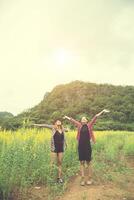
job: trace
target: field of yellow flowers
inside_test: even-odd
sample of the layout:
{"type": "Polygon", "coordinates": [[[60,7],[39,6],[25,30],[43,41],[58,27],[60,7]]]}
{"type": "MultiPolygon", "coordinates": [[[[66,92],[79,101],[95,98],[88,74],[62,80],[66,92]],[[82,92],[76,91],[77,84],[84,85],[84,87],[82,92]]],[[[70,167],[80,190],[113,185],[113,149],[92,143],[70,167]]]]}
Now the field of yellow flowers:
{"type": "MultiPolygon", "coordinates": [[[[21,129],[15,132],[7,131],[0,131],[0,199],[7,200],[10,196],[13,191],[21,191],[25,190],[32,185],[42,184],[47,186],[56,194],[58,187],[54,183],[56,176],[56,167],[51,173],[50,162],[50,142],[51,132],[46,129],[35,129],[21,129]]],[[[102,131],[100,132],[95,132],[96,138],[97,136],[97,141],[95,145],[93,145],[93,162],[94,176],[99,178],[99,174],[102,172],[101,179],[113,181],[114,177],[112,171],[116,170],[116,172],[121,173],[127,171],[126,162],[127,162],[126,157],[130,156],[134,156],[134,132],[118,131],[102,131]]],[[[79,168],[79,164],[77,154],[77,150],[76,131],[71,131],[66,134],[68,146],[64,154],[63,167],[63,171],[65,182],[73,175],[77,172],[79,168]]],[[[64,190],[65,185],[64,183],[63,188],[64,190]]],[[[61,188],[59,192],[62,192],[61,188]]]]}

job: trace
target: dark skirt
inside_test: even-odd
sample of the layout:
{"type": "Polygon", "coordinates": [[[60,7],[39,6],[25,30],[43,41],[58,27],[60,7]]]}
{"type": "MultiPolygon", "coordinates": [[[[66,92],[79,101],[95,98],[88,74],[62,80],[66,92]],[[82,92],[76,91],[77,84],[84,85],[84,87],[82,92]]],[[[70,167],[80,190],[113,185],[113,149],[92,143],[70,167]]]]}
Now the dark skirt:
{"type": "Polygon", "coordinates": [[[59,144],[57,145],[56,146],[54,152],[57,153],[63,153],[64,151],[63,144],[59,144]]]}
{"type": "Polygon", "coordinates": [[[80,145],[79,143],[78,148],[79,160],[82,161],[89,161],[90,162],[92,158],[92,150],[91,146],[90,141],[85,145],[80,145]]]}

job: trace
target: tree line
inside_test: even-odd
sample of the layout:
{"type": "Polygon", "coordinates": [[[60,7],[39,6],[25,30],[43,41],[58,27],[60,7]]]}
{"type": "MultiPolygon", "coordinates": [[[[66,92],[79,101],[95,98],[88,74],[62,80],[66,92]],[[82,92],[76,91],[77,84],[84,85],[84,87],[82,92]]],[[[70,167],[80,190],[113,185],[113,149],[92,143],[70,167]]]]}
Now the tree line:
{"type": "Polygon", "coordinates": [[[63,116],[66,115],[73,117],[79,120],[84,115],[90,120],[94,115],[100,111],[105,108],[110,110],[110,113],[103,115],[97,122],[94,129],[101,130],[106,130],[110,129],[117,130],[127,130],[134,131],[134,86],[116,86],[108,84],[98,84],[87,82],[75,81],[68,84],[64,84],[56,86],[51,92],[47,92],[44,96],[43,100],[39,104],[32,108],[31,108],[15,117],[12,117],[8,119],[5,119],[1,122],[0,120],[0,126],[6,129],[12,129],[14,130],[21,127],[30,127],[32,123],[53,123],[57,119],[62,119],[63,116]]]}

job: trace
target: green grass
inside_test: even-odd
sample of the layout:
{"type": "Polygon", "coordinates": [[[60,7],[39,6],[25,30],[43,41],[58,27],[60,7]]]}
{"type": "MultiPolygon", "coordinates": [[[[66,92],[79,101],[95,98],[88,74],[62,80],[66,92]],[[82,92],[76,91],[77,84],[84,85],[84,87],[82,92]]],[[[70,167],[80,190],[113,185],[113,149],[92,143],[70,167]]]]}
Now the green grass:
{"type": "MultiPolygon", "coordinates": [[[[55,165],[53,172],[51,172],[50,163],[50,140],[51,134],[48,130],[44,129],[22,129],[15,132],[0,132],[0,195],[3,200],[7,200],[9,197],[11,192],[15,190],[20,191],[26,191],[31,185],[41,184],[45,185],[50,188],[52,196],[56,195],[60,195],[65,189],[67,184],[68,179],[76,173],[79,169],[79,165],[77,153],[77,149],[76,132],[72,131],[73,132],[66,133],[67,139],[68,147],[64,155],[63,166],[63,171],[65,182],[64,186],[60,186],[55,183],[56,175],[57,171],[57,167],[55,165]]],[[[97,139],[96,145],[92,145],[93,149],[93,161],[94,177],[96,180],[100,179],[104,181],[114,181],[117,173],[129,173],[130,171],[127,166],[127,162],[126,157],[130,156],[134,156],[134,132],[118,131],[103,131],[99,132],[95,132],[97,139]]]]}

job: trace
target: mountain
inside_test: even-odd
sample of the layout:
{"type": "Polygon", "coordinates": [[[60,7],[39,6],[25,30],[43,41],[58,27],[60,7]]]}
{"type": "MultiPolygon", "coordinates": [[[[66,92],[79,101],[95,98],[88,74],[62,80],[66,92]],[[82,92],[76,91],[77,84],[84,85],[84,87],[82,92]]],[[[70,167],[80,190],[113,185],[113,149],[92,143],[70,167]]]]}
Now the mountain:
{"type": "Polygon", "coordinates": [[[12,113],[8,112],[4,111],[6,112],[0,112],[0,119],[4,119],[13,117],[14,115],[12,113]]]}
{"type": "MultiPolygon", "coordinates": [[[[94,115],[100,111],[105,108],[110,110],[111,112],[100,117],[96,123],[95,128],[101,130],[107,129],[111,129],[118,130],[116,129],[127,130],[134,130],[134,86],[117,86],[106,84],[98,84],[86,82],[79,81],[75,81],[68,84],[64,84],[56,86],[51,92],[45,94],[43,100],[39,104],[32,108],[27,110],[27,111],[22,113],[10,120],[10,125],[12,120],[14,124],[17,128],[23,125],[29,124],[34,122],[37,123],[53,123],[57,119],[62,119],[63,116],[66,115],[73,117],[80,120],[81,116],[87,116],[90,120],[94,115]],[[15,125],[15,121],[17,121],[17,125],[15,125]]],[[[4,125],[8,127],[8,123],[4,125]]]]}
{"type": "Polygon", "coordinates": [[[13,114],[5,111],[6,112],[0,112],[0,125],[6,120],[13,118],[15,116],[13,114]]]}

